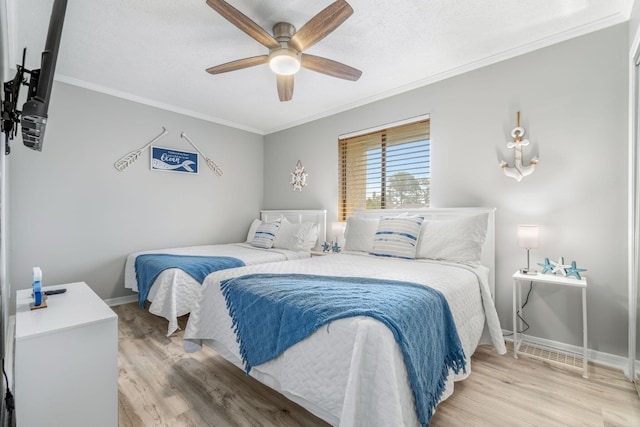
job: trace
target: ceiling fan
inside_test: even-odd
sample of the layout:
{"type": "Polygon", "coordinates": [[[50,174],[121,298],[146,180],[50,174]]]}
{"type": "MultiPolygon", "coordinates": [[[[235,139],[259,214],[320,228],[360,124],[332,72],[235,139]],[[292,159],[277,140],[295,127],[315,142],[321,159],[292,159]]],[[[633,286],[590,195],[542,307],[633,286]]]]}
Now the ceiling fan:
{"type": "Polygon", "coordinates": [[[273,27],[273,37],[249,18],[223,0],[207,0],[207,4],[227,20],[254,39],[269,49],[269,54],[236,60],[209,68],[206,71],[212,74],[218,74],[268,63],[277,76],[277,88],[280,102],[292,100],[294,83],[294,75],[301,67],[334,77],[354,81],[358,80],[362,71],[330,59],[302,53],[332,32],[348,18],[354,11],[345,0],[337,0],[316,15],[297,31],[292,24],[284,22],[276,23],[273,27]]]}

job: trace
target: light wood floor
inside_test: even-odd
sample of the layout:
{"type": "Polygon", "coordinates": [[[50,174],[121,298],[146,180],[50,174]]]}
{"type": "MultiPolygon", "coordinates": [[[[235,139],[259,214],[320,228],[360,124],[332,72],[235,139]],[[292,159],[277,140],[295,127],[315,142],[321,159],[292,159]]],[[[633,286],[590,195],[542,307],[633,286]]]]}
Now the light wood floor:
{"type": "MultiPolygon", "coordinates": [[[[138,308],[136,303],[112,307],[119,317],[119,427],[160,426],[327,426],[323,422],[292,402],[249,377],[209,349],[187,355],[182,348],[182,333],[178,332],[169,338],[165,337],[167,321],[138,308]]],[[[481,346],[472,359],[472,375],[466,380],[456,384],[454,395],[439,405],[430,427],[456,426],[640,426],[640,401],[633,385],[621,372],[594,365],[590,365],[590,379],[583,379],[579,373],[568,371],[526,358],[514,359],[511,353],[500,357],[489,347],[481,346]]],[[[179,324],[184,328],[187,319],[182,317],[179,324]]]]}

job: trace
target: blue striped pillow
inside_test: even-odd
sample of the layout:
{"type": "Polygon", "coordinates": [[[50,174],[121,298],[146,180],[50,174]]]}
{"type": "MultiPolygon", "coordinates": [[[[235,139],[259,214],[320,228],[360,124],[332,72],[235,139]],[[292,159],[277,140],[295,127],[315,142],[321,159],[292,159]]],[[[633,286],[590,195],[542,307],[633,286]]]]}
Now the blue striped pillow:
{"type": "Polygon", "coordinates": [[[255,247],[267,249],[271,248],[281,224],[280,220],[272,222],[264,222],[257,228],[253,239],[250,244],[255,247]]]}
{"type": "Polygon", "coordinates": [[[424,217],[420,216],[407,216],[405,217],[385,217],[381,218],[375,235],[371,255],[409,259],[415,259],[417,244],[421,227],[424,217]]]}

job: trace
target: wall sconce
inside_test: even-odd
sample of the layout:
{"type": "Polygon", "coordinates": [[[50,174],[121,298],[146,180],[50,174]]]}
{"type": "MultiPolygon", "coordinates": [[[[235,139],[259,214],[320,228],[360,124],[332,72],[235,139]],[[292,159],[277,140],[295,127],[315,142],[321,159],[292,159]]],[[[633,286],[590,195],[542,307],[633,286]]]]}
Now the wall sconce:
{"type": "Polygon", "coordinates": [[[525,248],[527,252],[527,267],[520,270],[521,274],[538,274],[535,270],[530,270],[530,260],[529,253],[530,249],[535,249],[539,248],[539,225],[519,225],[517,233],[518,243],[519,248],[525,248]]]}

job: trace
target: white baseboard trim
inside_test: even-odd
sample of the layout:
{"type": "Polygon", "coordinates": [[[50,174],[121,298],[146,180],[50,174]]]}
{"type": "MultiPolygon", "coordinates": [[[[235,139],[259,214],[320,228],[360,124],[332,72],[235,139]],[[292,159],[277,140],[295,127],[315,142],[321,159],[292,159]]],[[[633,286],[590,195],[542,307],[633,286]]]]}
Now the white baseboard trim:
{"type": "MultiPolygon", "coordinates": [[[[587,349],[587,357],[588,361],[601,365],[622,371],[625,375],[625,376],[631,380],[628,366],[628,359],[624,357],[589,349],[587,349]]],[[[523,335],[524,339],[534,346],[537,344],[543,347],[549,347],[571,353],[582,354],[583,348],[579,346],[572,345],[528,335],[523,335]]],[[[513,334],[513,331],[503,330],[503,335],[505,335],[505,340],[513,342],[513,337],[506,334],[513,334]]],[[[636,366],[640,367],[640,361],[636,360],[636,366]]]]}
{"type": "Polygon", "coordinates": [[[108,299],[105,299],[104,302],[109,306],[115,306],[129,303],[138,301],[138,298],[137,294],[135,295],[127,296],[108,299]]]}

